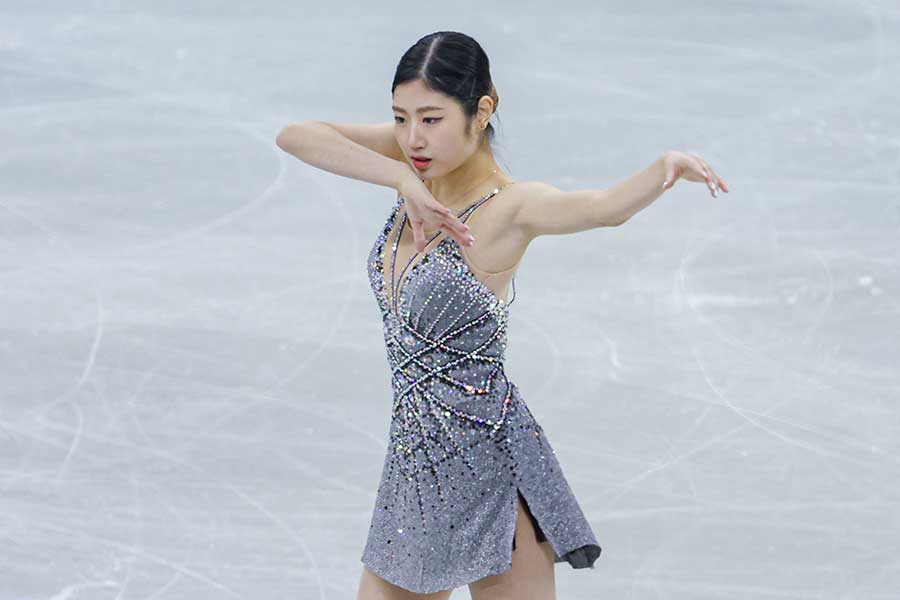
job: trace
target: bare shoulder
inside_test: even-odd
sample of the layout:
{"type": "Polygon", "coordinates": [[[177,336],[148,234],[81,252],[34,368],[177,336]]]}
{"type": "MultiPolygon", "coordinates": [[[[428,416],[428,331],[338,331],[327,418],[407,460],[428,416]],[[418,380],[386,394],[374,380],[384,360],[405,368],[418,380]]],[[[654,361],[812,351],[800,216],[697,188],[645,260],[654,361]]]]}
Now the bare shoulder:
{"type": "Polygon", "coordinates": [[[528,241],[530,232],[523,225],[522,214],[528,212],[529,208],[540,203],[545,200],[548,194],[552,194],[553,190],[559,191],[554,187],[539,181],[514,181],[500,192],[495,200],[488,202],[486,206],[478,210],[490,214],[484,219],[497,223],[503,223],[506,231],[521,229],[515,233],[515,237],[528,241]]]}
{"type": "Polygon", "coordinates": [[[507,196],[506,203],[508,207],[507,222],[510,228],[517,230],[517,236],[529,242],[542,233],[541,229],[534,224],[536,210],[556,193],[561,193],[563,191],[543,181],[529,180],[515,183],[507,188],[507,196]]]}

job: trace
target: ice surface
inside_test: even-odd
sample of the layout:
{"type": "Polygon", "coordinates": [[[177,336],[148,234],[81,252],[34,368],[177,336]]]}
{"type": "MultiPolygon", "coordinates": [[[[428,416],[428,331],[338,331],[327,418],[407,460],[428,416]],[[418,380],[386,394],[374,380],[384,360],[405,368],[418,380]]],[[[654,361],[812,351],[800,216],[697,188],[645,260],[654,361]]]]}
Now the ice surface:
{"type": "Polygon", "coordinates": [[[171,598],[353,598],[388,430],[390,391],[378,310],[366,281],[365,258],[395,198],[391,190],[314,169],[276,148],[275,134],[292,120],[390,121],[390,84],[398,58],[418,37],[439,29],[464,30],[485,46],[500,97],[497,159],[512,179],[545,181],[564,189],[612,187],[672,148],[699,154],[733,189],[713,199],[701,185],[683,181],[621,227],[536,239],[520,267],[511,314],[507,369],[547,433],[604,550],[593,571],[556,570],[558,598],[896,600],[900,586],[900,117],[900,10],[895,2],[717,2],[436,3],[18,2],[0,6],[0,594],[0,600],[171,598]]]}

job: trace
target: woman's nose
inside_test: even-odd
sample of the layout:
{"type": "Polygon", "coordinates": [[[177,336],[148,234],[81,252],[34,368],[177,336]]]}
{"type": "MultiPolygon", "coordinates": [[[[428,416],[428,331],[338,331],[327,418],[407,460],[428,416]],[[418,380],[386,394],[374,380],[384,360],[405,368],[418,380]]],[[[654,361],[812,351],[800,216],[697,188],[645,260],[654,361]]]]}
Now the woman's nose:
{"type": "Polygon", "coordinates": [[[414,125],[410,127],[409,134],[408,142],[410,147],[418,150],[421,146],[421,137],[417,127],[414,125]]]}

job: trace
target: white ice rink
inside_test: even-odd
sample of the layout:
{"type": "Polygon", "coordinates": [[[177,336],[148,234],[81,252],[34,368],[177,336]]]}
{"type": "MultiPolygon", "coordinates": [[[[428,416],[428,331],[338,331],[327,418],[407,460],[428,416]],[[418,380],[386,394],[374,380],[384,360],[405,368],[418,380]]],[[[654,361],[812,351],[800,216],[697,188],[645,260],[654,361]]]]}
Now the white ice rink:
{"type": "Polygon", "coordinates": [[[391,392],[379,311],[366,276],[366,256],[394,201],[394,191],[315,169],[278,149],[274,137],[292,120],[375,122],[392,120],[390,86],[399,57],[420,37],[436,30],[458,30],[477,38],[488,54],[500,99],[495,155],[508,176],[572,189],[612,187],[673,148],[701,155],[732,188],[713,199],[703,185],[682,180],[622,226],[536,239],[516,276],[506,369],[542,425],[603,549],[594,570],[555,566],[559,600],[899,600],[900,579],[900,0],[824,1],[367,2],[12,1],[0,4],[0,600],[348,600],[354,598],[389,427],[391,392]]]}

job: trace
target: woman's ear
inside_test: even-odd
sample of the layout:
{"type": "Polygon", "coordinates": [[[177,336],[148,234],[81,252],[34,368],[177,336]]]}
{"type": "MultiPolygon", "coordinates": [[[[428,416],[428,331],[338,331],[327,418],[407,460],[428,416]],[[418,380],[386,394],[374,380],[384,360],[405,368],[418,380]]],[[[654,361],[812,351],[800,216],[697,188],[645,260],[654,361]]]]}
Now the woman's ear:
{"type": "Polygon", "coordinates": [[[485,128],[493,113],[494,107],[492,98],[487,95],[480,97],[476,116],[478,124],[481,129],[485,128]],[[481,127],[483,123],[484,127],[481,127]]]}

